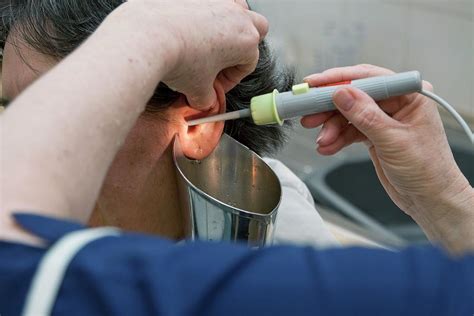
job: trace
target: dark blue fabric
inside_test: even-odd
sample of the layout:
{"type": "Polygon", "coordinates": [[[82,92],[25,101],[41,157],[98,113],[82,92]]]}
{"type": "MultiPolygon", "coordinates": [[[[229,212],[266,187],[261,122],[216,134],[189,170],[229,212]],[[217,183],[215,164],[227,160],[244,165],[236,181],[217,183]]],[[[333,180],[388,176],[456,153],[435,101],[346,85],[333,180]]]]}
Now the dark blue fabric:
{"type": "MultiPolygon", "coordinates": [[[[273,247],[258,251],[250,250],[243,246],[223,244],[192,243],[180,245],[162,239],[136,234],[125,234],[119,237],[107,237],[94,242],[81,250],[69,268],[54,309],[54,315],[333,315],[472,315],[474,311],[474,255],[453,260],[436,248],[410,248],[398,253],[388,251],[352,248],[317,251],[309,248],[273,247]]],[[[46,250],[22,245],[0,242],[0,312],[1,316],[18,315],[21,311],[27,290],[38,263],[46,250]]],[[[15,217],[19,224],[40,236],[53,242],[65,233],[84,228],[77,224],[34,216],[23,215],[15,217]]]]}

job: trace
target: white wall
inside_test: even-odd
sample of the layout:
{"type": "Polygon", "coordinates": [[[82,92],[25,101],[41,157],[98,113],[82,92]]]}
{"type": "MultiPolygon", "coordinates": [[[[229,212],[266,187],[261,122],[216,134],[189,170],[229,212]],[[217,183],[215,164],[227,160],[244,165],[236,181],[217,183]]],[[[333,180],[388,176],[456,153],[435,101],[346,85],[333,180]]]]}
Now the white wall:
{"type": "Polygon", "coordinates": [[[447,99],[465,115],[474,117],[474,20],[474,0],[250,0],[253,9],[264,14],[270,21],[271,29],[269,37],[273,46],[282,57],[282,61],[296,66],[301,76],[333,67],[363,63],[371,63],[387,67],[397,71],[420,70],[425,78],[434,84],[437,92],[447,99]]]}

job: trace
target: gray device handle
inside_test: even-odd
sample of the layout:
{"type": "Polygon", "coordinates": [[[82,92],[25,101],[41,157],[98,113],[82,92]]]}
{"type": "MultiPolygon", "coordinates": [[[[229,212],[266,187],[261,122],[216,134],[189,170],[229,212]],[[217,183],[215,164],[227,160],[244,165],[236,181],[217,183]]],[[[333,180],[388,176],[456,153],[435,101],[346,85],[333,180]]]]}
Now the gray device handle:
{"type": "Polygon", "coordinates": [[[358,88],[365,92],[376,101],[381,101],[392,97],[399,96],[422,91],[422,79],[421,75],[417,70],[385,76],[374,77],[356,80],[342,84],[338,86],[334,86],[315,88],[305,88],[288,92],[280,93],[275,96],[275,101],[279,117],[283,120],[313,114],[334,110],[337,109],[333,103],[332,97],[335,91],[344,85],[350,85],[358,88]]]}

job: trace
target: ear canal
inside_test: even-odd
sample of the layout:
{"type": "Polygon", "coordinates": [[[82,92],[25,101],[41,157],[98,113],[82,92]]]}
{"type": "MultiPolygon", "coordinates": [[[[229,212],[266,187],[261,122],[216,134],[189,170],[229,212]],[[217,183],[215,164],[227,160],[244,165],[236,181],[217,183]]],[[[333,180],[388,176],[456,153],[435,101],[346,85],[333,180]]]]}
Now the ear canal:
{"type": "MultiPolygon", "coordinates": [[[[217,146],[219,142],[224,129],[225,122],[217,122],[213,123],[209,123],[193,126],[185,126],[180,134],[180,140],[183,152],[188,158],[201,160],[210,155],[217,146]]],[[[226,106],[224,90],[220,87],[216,87],[216,89],[218,100],[218,105],[207,113],[207,115],[213,115],[225,112],[226,106]]],[[[189,108],[190,114],[199,115],[199,112],[193,109],[189,108]]]]}
{"type": "Polygon", "coordinates": [[[180,138],[184,154],[188,157],[194,159],[202,159],[210,155],[215,148],[218,144],[224,128],[224,122],[214,123],[204,124],[187,128],[186,135],[180,138]]]}

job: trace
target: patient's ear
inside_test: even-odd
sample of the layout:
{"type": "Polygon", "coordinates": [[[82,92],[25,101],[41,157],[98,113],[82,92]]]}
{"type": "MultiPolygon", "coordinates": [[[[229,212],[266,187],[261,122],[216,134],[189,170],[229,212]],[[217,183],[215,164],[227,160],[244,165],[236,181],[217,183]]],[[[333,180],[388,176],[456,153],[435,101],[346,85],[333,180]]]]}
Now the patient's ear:
{"type": "MultiPolygon", "coordinates": [[[[186,156],[192,159],[202,159],[210,155],[214,150],[218,144],[223,133],[225,122],[216,122],[192,126],[187,126],[185,123],[180,130],[178,135],[183,152],[186,156]]],[[[182,116],[186,121],[214,115],[226,112],[226,102],[224,90],[220,87],[215,87],[217,94],[217,103],[211,110],[204,112],[194,109],[187,105],[181,105],[179,111],[182,116]]]]}

